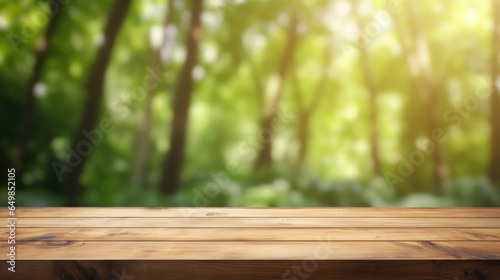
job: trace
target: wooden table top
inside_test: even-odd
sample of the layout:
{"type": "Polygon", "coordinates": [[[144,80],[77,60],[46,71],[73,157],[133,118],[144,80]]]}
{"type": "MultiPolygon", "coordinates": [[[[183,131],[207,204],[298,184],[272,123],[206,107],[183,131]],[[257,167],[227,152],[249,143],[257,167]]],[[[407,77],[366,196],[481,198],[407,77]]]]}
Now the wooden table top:
{"type": "MultiPolygon", "coordinates": [[[[16,260],[304,260],[308,259],[325,260],[500,260],[500,208],[135,208],[16,208],[16,260]]],[[[0,230],[1,251],[6,252],[11,245],[6,243],[10,229],[3,226],[0,230]]],[[[0,214],[7,222],[8,210],[1,210],[0,214]]],[[[7,260],[6,254],[2,252],[0,259],[7,260]]]]}

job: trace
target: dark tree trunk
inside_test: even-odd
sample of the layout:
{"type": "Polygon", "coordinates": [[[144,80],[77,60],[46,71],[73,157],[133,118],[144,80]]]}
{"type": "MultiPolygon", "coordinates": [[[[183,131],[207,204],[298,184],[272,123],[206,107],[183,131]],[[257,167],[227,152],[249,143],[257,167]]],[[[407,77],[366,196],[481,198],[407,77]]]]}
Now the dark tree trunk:
{"type": "Polygon", "coordinates": [[[357,16],[358,34],[359,32],[358,40],[360,55],[366,87],[367,87],[369,94],[369,115],[370,117],[369,122],[371,157],[371,167],[373,176],[377,177],[381,177],[381,165],[379,153],[378,121],[377,100],[378,91],[371,68],[371,65],[367,50],[368,46],[364,40],[361,34],[363,30],[364,22],[359,14],[357,16]]]}
{"type": "Polygon", "coordinates": [[[188,117],[190,102],[194,84],[193,81],[192,72],[197,62],[198,51],[201,34],[201,15],[203,7],[203,0],[196,0],[192,2],[190,26],[186,44],[187,46],[187,56],[179,78],[174,95],[173,106],[173,115],[172,128],[170,138],[170,148],[165,158],[160,185],[161,192],[164,194],[174,194],[179,187],[183,161],[187,128],[188,124],[188,117]]]}
{"type": "MultiPolygon", "coordinates": [[[[104,41],[97,51],[97,55],[91,67],[89,76],[86,83],[87,97],[84,106],[80,124],[75,136],[72,151],[78,151],[78,144],[88,140],[83,131],[90,132],[95,128],[99,115],[100,110],[103,97],[103,92],[106,70],[109,63],[116,38],[124,20],[132,0],[116,0],[114,3],[104,30],[104,41]]],[[[82,187],[79,181],[79,177],[83,171],[88,156],[81,156],[81,161],[72,171],[68,176],[65,188],[69,201],[69,206],[76,206],[78,203],[78,197],[81,193],[82,187]]]]}
{"type": "Polygon", "coordinates": [[[493,17],[494,21],[493,30],[493,34],[491,70],[492,72],[491,81],[492,85],[491,100],[490,107],[491,105],[491,154],[489,176],[492,182],[496,183],[500,183],[500,93],[499,89],[500,77],[500,71],[499,67],[500,61],[500,57],[499,53],[500,47],[500,0],[493,0],[493,17]]]}
{"type": "Polygon", "coordinates": [[[268,165],[272,162],[272,143],[274,135],[273,127],[273,123],[276,116],[282,93],[284,80],[289,69],[292,63],[294,53],[298,40],[297,26],[298,20],[296,16],[292,16],[288,30],[287,43],[284,51],[281,60],[277,73],[270,78],[268,82],[268,88],[266,88],[266,97],[271,96],[265,102],[262,119],[261,120],[261,127],[259,135],[259,139],[261,139],[261,149],[255,163],[255,168],[259,168],[268,165]],[[269,85],[276,83],[272,89],[269,85]]]}
{"type": "Polygon", "coordinates": [[[19,130],[16,150],[16,154],[14,160],[14,168],[16,168],[18,175],[22,174],[29,136],[31,128],[34,103],[34,86],[40,79],[43,68],[52,44],[52,39],[57,25],[60,20],[62,12],[62,6],[60,9],[52,14],[47,28],[44,34],[36,48],[36,56],[32,74],[24,94],[24,101],[21,113],[20,129],[19,130]]]}
{"type": "MultiPolygon", "coordinates": [[[[144,182],[147,166],[147,159],[150,148],[150,136],[152,124],[152,101],[157,87],[152,87],[151,89],[147,89],[147,96],[145,102],[145,106],[144,117],[141,125],[137,150],[131,177],[131,183],[136,186],[140,185],[144,182]]],[[[150,68],[154,69],[161,73],[162,63],[161,54],[168,42],[167,34],[164,32],[171,21],[174,0],[169,0],[167,13],[165,16],[163,27],[163,36],[162,41],[158,49],[154,51],[153,57],[150,64],[150,68]]]]}

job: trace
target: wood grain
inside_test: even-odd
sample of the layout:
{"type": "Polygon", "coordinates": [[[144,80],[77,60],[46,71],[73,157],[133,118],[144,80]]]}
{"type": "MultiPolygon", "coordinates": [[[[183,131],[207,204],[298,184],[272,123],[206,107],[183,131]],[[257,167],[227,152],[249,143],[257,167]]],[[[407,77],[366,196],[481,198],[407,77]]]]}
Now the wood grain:
{"type": "Polygon", "coordinates": [[[452,261],[323,261],[309,262],[288,260],[284,261],[150,261],[84,260],[82,261],[17,261],[16,273],[8,272],[4,264],[0,269],[0,279],[10,279],[14,280],[27,279],[47,280],[90,279],[112,279],[129,280],[160,279],[233,280],[276,280],[280,279],[287,280],[305,279],[310,280],[322,279],[377,280],[441,280],[445,279],[456,280],[491,280],[500,279],[500,261],[466,261],[462,260],[452,261]],[[294,268],[298,269],[295,274],[294,268]]]}
{"type": "MultiPolygon", "coordinates": [[[[410,261],[431,260],[500,260],[500,217],[498,208],[150,208],[19,208],[16,213],[16,259],[21,260],[140,260],[284,260],[406,260],[410,261]]],[[[0,230],[0,250],[6,252],[9,246],[6,242],[9,230],[3,226],[0,230]]],[[[8,256],[2,252],[0,259],[5,260],[8,256]]]]}
{"type": "MultiPolygon", "coordinates": [[[[500,260],[500,242],[488,241],[440,241],[436,242],[426,241],[417,242],[395,241],[328,241],[314,242],[303,241],[299,242],[289,241],[274,242],[252,241],[239,242],[227,241],[220,242],[202,241],[181,242],[169,241],[158,242],[144,241],[140,242],[132,241],[122,241],[106,242],[90,241],[86,242],[76,241],[34,241],[32,242],[16,242],[17,251],[16,255],[19,260],[88,260],[96,259],[107,260],[127,259],[132,260],[264,260],[407,260],[451,260],[458,259],[481,260],[500,260]]],[[[7,252],[8,245],[4,242],[0,249],[7,252]]],[[[3,254],[0,259],[7,260],[7,255],[3,254]]]]}
{"type": "MultiPolygon", "coordinates": [[[[62,241],[189,241],[301,241],[336,240],[341,240],[345,241],[354,240],[375,241],[379,240],[390,241],[419,241],[423,240],[434,241],[465,241],[469,240],[500,241],[500,228],[247,228],[243,230],[239,228],[198,228],[194,230],[190,228],[109,228],[103,227],[101,228],[18,228],[16,234],[16,240],[23,241],[39,241],[43,240],[62,241]]],[[[7,228],[0,228],[0,235],[1,240],[6,240],[7,228]]]]}

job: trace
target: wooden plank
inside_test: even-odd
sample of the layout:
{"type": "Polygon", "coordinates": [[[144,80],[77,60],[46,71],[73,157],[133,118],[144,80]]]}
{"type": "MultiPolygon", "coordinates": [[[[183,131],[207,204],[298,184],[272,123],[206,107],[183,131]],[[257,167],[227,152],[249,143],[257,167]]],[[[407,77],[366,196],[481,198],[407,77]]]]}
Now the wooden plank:
{"type": "MultiPolygon", "coordinates": [[[[143,217],[147,218],[160,217],[166,218],[173,217],[191,218],[214,217],[295,217],[326,218],[343,217],[358,218],[367,217],[390,218],[403,217],[420,218],[424,217],[441,218],[468,218],[479,217],[500,218],[500,208],[469,208],[465,207],[461,208],[377,208],[373,207],[325,208],[236,208],[226,207],[222,208],[210,207],[183,207],[161,208],[121,207],[65,208],[61,207],[20,207],[16,209],[15,217],[19,218],[34,217],[143,217]]],[[[7,208],[3,208],[0,211],[0,217],[9,217],[7,208]]]]}
{"type": "MultiPolygon", "coordinates": [[[[353,241],[295,242],[288,241],[274,242],[255,241],[251,242],[215,242],[211,241],[199,242],[194,241],[188,242],[142,242],[130,241],[100,242],[96,241],[80,242],[66,241],[60,242],[42,241],[34,242],[16,242],[16,260],[119,260],[123,259],[134,260],[454,260],[465,259],[500,260],[500,242],[490,241],[475,241],[411,242],[395,241],[391,242],[381,241],[353,241]]],[[[4,241],[0,246],[1,251],[6,251],[8,246],[4,241]]],[[[1,254],[1,260],[7,260],[7,254],[1,254]]]]}
{"type": "Polygon", "coordinates": [[[189,218],[185,219],[179,218],[19,218],[17,221],[17,227],[121,227],[461,227],[465,228],[482,227],[500,227],[500,218],[214,218],[210,219],[206,218],[189,218]]]}
{"type": "Polygon", "coordinates": [[[274,280],[278,279],[289,280],[307,279],[311,280],[322,279],[377,280],[440,280],[444,279],[465,280],[471,280],[500,279],[500,261],[351,261],[318,261],[314,262],[306,261],[120,261],[85,260],[81,261],[16,261],[16,273],[12,273],[2,268],[0,272],[0,279],[8,279],[17,280],[32,279],[35,274],[37,280],[72,279],[172,279],[188,279],[211,280],[229,279],[248,280],[274,280]]]}
{"type": "MultiPolygon", "coordinates": [[[[419,241],[423,240],[436,241],[453,240],[457,241],[476,240],[500,240],[500,228],[247,228],[243,229],[239,228],[199,228],[194,230],[190,228],[150,228],[146,230],[141,228],[18,228],[16,232],[16,241],[39,241],[43,240],[62,241],[157,241],[163,240],[168,241],[196,240],[205,241],[209,240],[218,241],[248,241],[252,240],[259,241],[293,241],[342,240],[358,240],[419,241]]],[[[3,227],[0,231],[1,236],[7,236],[7,229],[3,227]]],[[[1,240],[7,240],[6,237],[1,240]]]]}
{"type": "MultiPolygon", "coordinates": [[[[500,218],[493,213],[499,209],[467,208],[463,211],[459,208],[443,208],[451,213],[434,209],[411,208],[407,211],[399,208],[381,208],[373,213],[373,208],[295,208],[291,209],[275,208],[203,208],[178,216],[184,209],[175,208],[142,208],[112,208],[108,211],[104,208],[23,208],[18,210],[23,216],[16,221],[16,260],[89,260],[98,259],[119,260],[123,259],[152,260],[370,260],[436,260],[485,259],[500,260],[500,218]],[[139,210],[138,216],[129,217],[130,210],[139,210]],[[95,210],[100,210],[105,216],[99,216],[95,210]],[[357,216],[362,214],[372,215],[367,217],[357,216]],[[124,210],[119,217],[117,210],[124,210]],[[51,216],[61,213],[61,217],[51,216]],[[452,217],[443,216],[450,213],[452,217]],[[237,212],[223,212],[228,210],[237,212]]],[[[0,238],[7,240],[8,229],[4,226],[0,231],[0,238]]],[[[0,250],[7,251],[8,245],[1,241],[0,250]]],[[[8,259],[5,253],[0,259],[8,259]]]]}

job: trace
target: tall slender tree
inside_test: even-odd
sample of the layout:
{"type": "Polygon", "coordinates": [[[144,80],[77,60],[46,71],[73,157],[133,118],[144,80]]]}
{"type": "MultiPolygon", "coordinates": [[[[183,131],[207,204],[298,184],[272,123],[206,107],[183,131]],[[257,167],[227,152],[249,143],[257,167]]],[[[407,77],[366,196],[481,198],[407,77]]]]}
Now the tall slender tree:
{"type": "MultiPolygon", "coordinates": [[[[407,7],[410,31],[413,43],[410,48],[413,53],[412,60],[416,68],[416,80],[418,84],[418,90],[423,99],[423,103],[427,112],[425,115],[426,127],[426,133],[429,139],[433,139],[432,134],[434,129],[439,128],[439,123],[437,115],[438,111],[438,86],[433,69],[433,65],[427,41],[423,33],[418,12],[418,5],[415,1],[407,0],[407,7]]],[[[446,186],[449,175],[449,168],[447,162],[445,161],[441,144],[436,142],[432,156],[434,179],[439,188],[441,193],[446,194],[447,190],[446,186]]]]}
{"type": "Polygon", "coordinates": [[[34,63],[32,74],[24,94],[24,101],[21,113],[21,119],[20,123],[15,157],[14,160],[14,166],[20,175],[24,166],[24,160],[27,148],[28,141],[32,123],[33,110],[35,101],[34,90],[35,85],[39,81],[46,61],[52,47],[52,40],[57,26],[60,20],[62,12],[62,7],[59,7],[59,10],[52,12],[47,28],[43,36],[39,40],[36,47],[35,65],[34,63]]]}
{"type": "Polygon", "coordinates": [[[359,4],[356,0],[356,18],[358,30],[358,46],[364,78],[366,87],[369,93],[369,126],[370,136],[371,158],[372,175],[376,177],[381,177],[381,164],[379,152],[378,119],[377,101],[378,91],[376,83],[372,72],[369,54],[368,53],[368,42],[363,38],[362,33],[365,22],[359,10],[359,4]]]}
{"type": "MultiPolygon", "coordinates": [[[[444,71],[434,71],[432,60],[429,51],[428,43],[423,33],[418,12],[418,5],[410,1],[406,1],[405,9],[407,12],[408,18],[409,32],[404,31],[401,21],[397,16],[394,22],[400,43],[403,55],[406,61],[410,76],[409,87],[409,98],[407,102],[406,116],[408,125],[403,137],[404,142],[414,143],[421,131],[426,135],[428,139],[433,139],[432,134],[434,129],[440,126],[438,116],[439,98],[438,93],[445,84],[445,82],[450,70],[443,67],[444,71]],[[411,122],[419,119],[411,117],[419,112],[423,110],[427,112],[421,125],[411,122]]],[[[431,155],[433,179],[442,194],[447,193],[447,180],[449,176],[449,167],[444,157],[442,147],[440,143],[434,143],[435,145],[431,155]]],[[[412,150],[417,148],[410,144],[412,150]]],[[[447,58],[452,58],[455,56],[451,55],[447,58]]],[[[413,176],[418,181],[418,176],[413,176]]]]}
{"type": "Polygon", "coordinates": [[[282,94],[284,81],[293,60],[293,56],[298,42],[299,37],[297,29],[298,21],[298,16],[294,14],[291,18],[288,28],[287,35],[287,41],[277,72],[269,78],[265,91],[265,96],[263,114],[261,118],[261,128],[260,133],[262,137],[261,149],[255,162],[255,167],[257,168],[268,165],[272,162],[272,141],[274,136],[273,127],[273,123],[276,117],[282,94]]]}
{"type": "Polygon", "coordinates": [[[500,183],[500,89],[499,91],[500,83],[500,57],[499,53],[500,47],[500,0],[492,0],[493,7],[493,25],[492,48],[491,71],[491,82],[492,86],[490,106],[491,116],[491,153],[489,176],[491,180],[496,183],[500,183]]]}
{"type": "MultiPolygon", "coordinates": [[[[152,124],[152,101],[157,88],[155,87],[151,87],[147,89],[147,93],[145,103],[144,115],[140,129],[138,144],[131,177],[131,183],[136,186],[142,184],[146,173],[147,158],[150,148],[150,136],[152,124]]],[[[155,69],[155,71],[161,72],[163,63],[162,60],[162,54],[172,38],[172,36],[168,36],[167,29],[172,20],[172,15],[174,7],[174,0],[168,0],[168,6],[164,20],[162,31],[162,39],[160,45],[157,49],[153,49],[153,56],[150,63],[150,68],[155,69]]]]}
{"type": "Polygon", "coordinates": [[[199,45],[200,41],[202,28],[201,21],[201,15],[203,8],[203,0],[192,0],[190,25],[186,45],[187,50],[186,59],[178,79],[173,99],[173,115],[172,128],[170,136],[170,147],[164,161],[162,174],[160,184],[160,189],[163,194],[172,194],[176,192],[179,187],[183,161],[185,146],[188,123],[188,116],[192,93],[194,85],[193,76],[193,70],[197,62],[199,45]]]}
{"type": "Polygon", "coordinates": [[[309,140],[309,128],[312,117],[316,111],[324,94],[328,79],[328,74],[329,66],[331,63],[331,51],[327,45],[323,58],[322,56],[322,65],[321,74],[314,90],[311,102],[307,106],[303,98],[304,95],[301,89],[296,72],[295,70],[292,76],[293,88],[293,93],[299,116],[299,124],[297,133],[299,146],[298,156],[297,158],[298,164],[304,166],[306,163],[306,158],[309,140]]]}
{"type": "MultiPolygon", "coordinates": [[[[409,76],[406,84],[407,100],[405,103],[405,109],[403,114],[406,124],[401,137],[402,146],[405,147],[408,153],[415,148],[414,144],[421,130],[420,123],[415,122],[415,116],[421,111],[422,105],[421,99],[417,90],[418,84],[415,78],[418,72],[412,60],[412,53],[410,52],[409,39],[406,30],[403,29],[402,16],[394,15],[394,25],[402,52],[402,56],[405,60],[407,68],[409,72],[409,76]]],[[[415,190],[420,189],[422,184],[421,180],[421,176],[419,176],[417,171],[406,179],[411,181],[414,185],[415,190]]],[[[390,0],[388,0],[387,2],[389,6],[390,0]]]]}
{"type": "MultiPolygon", "coordinates": [[[[108,66],[115,43],[116,38],[128,11],[132,0],[115,0],[110,12],[107,22],[104,29],[104,41],[99,47],[94,61],[90,69],[89,75],[86,84],[87,95],[83,110],[79,127],[75,135],[72,150],[77,152],[79,143],[83,143],[87,138],[86,134],[90,133],[95,127],[98,119],[104,92],[104,86],[106,70],[108,66]]],[[[79,178],[84,169],[84,166],[88,157],[83,156],[80,163],[69,174],[65,186],[66,193],[69,199],[69,206],[76,206],[78,203],[78,197],[81,192],[82,188],[79,178]]]]}

